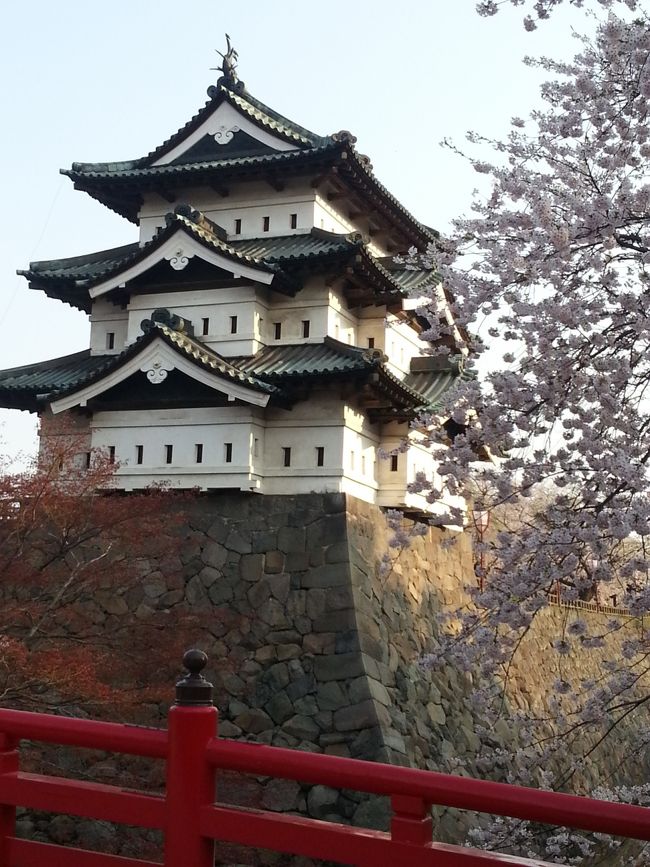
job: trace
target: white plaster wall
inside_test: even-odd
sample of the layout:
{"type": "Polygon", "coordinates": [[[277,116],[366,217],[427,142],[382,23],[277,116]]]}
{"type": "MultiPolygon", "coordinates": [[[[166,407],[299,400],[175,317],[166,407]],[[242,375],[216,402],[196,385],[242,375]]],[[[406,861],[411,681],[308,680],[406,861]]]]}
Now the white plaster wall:
{"type": "Polygon", "coordinates": [[[329,293],[328,324],[328,335],[344,343],[357,346],[357,330],[358,320],[354,312],[348,309],[344,296],[338,291],[331,289],[329,293]]]}
{"type": "Polygon", "coordinates": [[[91,444],[93,449],[106,449],[115,446],[115,460],[118,465],[116,485],[128,487],[142,487],[152,482],[168,482],[174,486],[191,487],[200,479],[199,487],[218,487],[259,488],[259,460],[255,461],[257,467],[253,466],[253,444],[255,438],[263,439],[261,413],[255,409],[243,407],[99,412],[94,415],[91,424],[91,444]],[[168,443],[173,446],[173,457],[171,465],[166,463],[165,447],[168,443]],[[204,446],[202,463],[196,463],[196,446],[200,442],[204,446]],[[136,464],[136,445],[143,445],[143,464],[136,464]],[[226,462],[226,443],[232,443],[232,461],[226,462]]]}
{"type": "Polygon", "coordinates": [[[321,343],[328,332],[329,298],[329,291],[325,284],[323,276],[310,278],[294,298],[272,291],[268,292],[268,307],[262,333],[265,344],[300,343],[321,343]],[[309,338],[303,338],[303,321],[310,321],[309,338]],[[276,341],[274,325],[278,321],[281,325],[281,339],[276,341]]]}
{"type": "Polygon", "coordinates": [[[370,502],[375,502],[378,485],[376,476],[377,466],[377,459],[376,454],[379,438],[376,426],[370,425],[363,413],[359,412],[352,406],[346,405],[344,412],[345,425],[343,437],[343,490],[370,502]]]}
{"type": "Polygon", "coordinates": [[[389,314],[387,320],[384,351],[388,357],[388,366],[390,371],[401,379],[410,371],[410,362],[413,357],[419,357],[426,354],[429,344],[419,339],[417,332],[406,323],[389,314]]]}
{"type": "MultiPolygon", "coordinates": [[[[227,232],[230,240],[299,234],[306,234],[315,226],[320,227],[320,218],[316,219],[316,194],[307,182],[292,182],[287,190],[278,192],[264,182],[240,182],[230,188],[227,198],[207,187],[193,187],[180,191],[177,195],[177,202],[185,202],[204,213],[227,232]],[[241,219],[241,232],[235,235],[235,219],[241,219]],[[269,215],[269,230],[265,233],[262,219],[269,215]],[[291,214],[297,214],[297,228],[291,228],[291,214]]],[[[139,216],[141,245],[151,239],[157,230],[165,225],[165,215],[174,209],[174,205],[156,194],[146,194],[139,216]]],[[[344,224],[338,225],[330,218],[327,229],[338,233],[350,231],[344,224]]]]}
{"type": "Polygon", "coordinates": [[[102,298],[93,302],[92,311],[89,318],[91,323],[90,334],[90,345],[91,355],[102,354],[114,355],[122,351],[126,345],[128,324],[128,312],[102,298]],[[110,332],[114,334],[114,348],[110,351],[107,344],[107,336],[110,332]]]}
{"type": "Polygon", "coordinates": [[[362,347],[368,347],[370,338],[374,339],[374,348],[383,352],[385,351],[386,336],[385,311],[385,306],[380,307],[368,307],[360,308],[358,312],[357,341],[358,345],[362,347]]]}
{"type": "Polygon", "coordinates": [[[224,356],[252,355],[262,347],[259,321],[268,319],[263,293],[257,293],[254,286],[194,290],[136,295],[131,298],[128,310],[129,319],[127,340],[130,345],[142,334],[141,325],[142,320],[150,317],[155,308],[163,307],[193,323],[195,336],[224,356]],[[231,316],[237,316],[237,334],[230,334],[231,316]],[[209,318],[209,332],[206,336],[202,334],[202,318],[209,318]]]}

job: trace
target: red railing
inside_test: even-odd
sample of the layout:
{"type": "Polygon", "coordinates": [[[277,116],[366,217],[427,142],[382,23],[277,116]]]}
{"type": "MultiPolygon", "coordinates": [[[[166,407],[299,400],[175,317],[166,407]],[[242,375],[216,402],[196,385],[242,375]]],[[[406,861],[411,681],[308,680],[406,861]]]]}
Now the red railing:
{"type": "Polygon", "coordinates": [[[198,651],[189,651],[184,660],[191,673],[177,684],[177,703],[170,711],[168,731],[0,709],[0,867],[154,867],[154,862],[17,839],[15,835],[15,809],[19,806],[164,831],[164,867],[214,867],[216,840],[348,864],[387,867],[403,864],[415,867],[496,867],[507,864],[541,867],[543,862],[432,842],[431,805],[440,805],[650,841],[650,810],[639,807],[401,767],[226,740],[217,738],[217,713],[211,702],[211,687],[200,673],[207,658],[198,651]],[[392,809],[390,834],[290,815],[215,804],[215,784],[221,769],[389,796],[392,809]],[[167,781],[165,797],[69,779],[24,773],[19,770],[18,743],[22,739],[167,760],[167,781]]]}

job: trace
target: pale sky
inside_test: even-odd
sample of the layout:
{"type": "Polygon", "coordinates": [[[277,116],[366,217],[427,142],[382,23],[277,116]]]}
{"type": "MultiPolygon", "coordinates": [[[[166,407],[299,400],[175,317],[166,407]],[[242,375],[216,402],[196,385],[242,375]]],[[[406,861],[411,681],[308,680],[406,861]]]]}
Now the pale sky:
{"type": "MultiPolygon", "coordinates": [[[[444,231],[454,217],[467,211],[478,178],[464,161],[438,146],[444,136],[461,144],[468,129],[496,136],[506,135],[511,116],[525,115],[538,103],[539,74],[520,63],[525,54],[568,58],[578,50],[570,28],[592,29],[583,12],[562,7],[532,35],[523,31],[521,10],[508,7],[493,19],[478,18],[474,0],[328,0],[324,3],[291,0],[185,3],[169,0],[112,0],[107,5],[79,0],[35,0],[5,4],[0,38],[1,114],[3,118],[0,283],[0,369],[65,355],[88,347],[89,326],[85,315],[28,287],[25,279],[14,274],[32,261],[88,253],[137,240],[137,228],[74,187],[58,170],[76,161],[108,161],[142,157],[184,124],[206,100],[206,88],[218,78],[216,49],[225,50],[224,32],[228,32],[239,55],[238,73],[252,94],[286,116],[322,135],[348,128],[358,139],[357,148],[371,157],[377,177],[423,222],[444,231]]],[[[0,453],[34,452],[36,417],[25,412],[0,410],[0,453]]]]}

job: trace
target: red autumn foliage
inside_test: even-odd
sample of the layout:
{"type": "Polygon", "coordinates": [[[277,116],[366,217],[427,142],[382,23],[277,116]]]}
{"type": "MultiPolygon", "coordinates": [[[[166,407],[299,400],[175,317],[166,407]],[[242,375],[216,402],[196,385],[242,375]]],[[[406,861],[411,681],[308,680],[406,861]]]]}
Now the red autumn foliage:
{"type": "Polygon", "coordinates": [[[168,696],[169,684],[193,622],[182,609],[150,611],[146,618],[135,618],[124,603],[124,595],[151,569],[150,558],[180,563],[176,555],[182,540],[183,502],[179,496],[158,488],[126,495],[112,489],[116,467],[104,453],[93,454],[87,468],[83,442],[72,434],[50,440],[36,465],[18,474],[0,470],[0,703],[43,710],[65,706],[108,704],[113,708],[136,700],[138,704],[168,696]]]}

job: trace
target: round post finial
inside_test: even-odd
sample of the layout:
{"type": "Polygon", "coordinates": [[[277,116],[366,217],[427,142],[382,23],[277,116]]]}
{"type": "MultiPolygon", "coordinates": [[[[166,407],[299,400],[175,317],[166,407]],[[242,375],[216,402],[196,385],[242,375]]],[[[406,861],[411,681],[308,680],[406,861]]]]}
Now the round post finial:
{"type": "Polygon", "coordinates": [[[207,664],[208,658],[204,652],[198,649],[190,649],[183,656],[183,666],[189,671],[183,678],[176,683],[176,704],[183,706],[213,706],[213,685],[205,679],[201,673],[207,664]]]}

